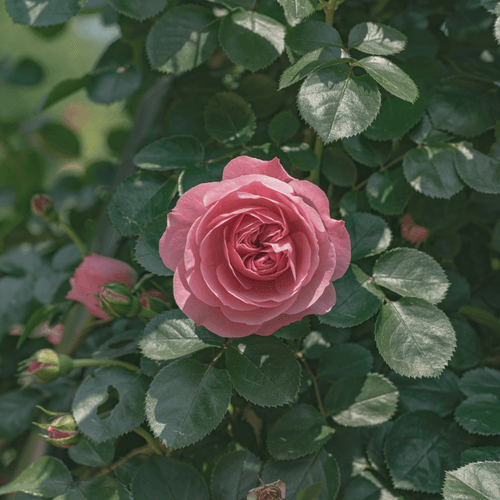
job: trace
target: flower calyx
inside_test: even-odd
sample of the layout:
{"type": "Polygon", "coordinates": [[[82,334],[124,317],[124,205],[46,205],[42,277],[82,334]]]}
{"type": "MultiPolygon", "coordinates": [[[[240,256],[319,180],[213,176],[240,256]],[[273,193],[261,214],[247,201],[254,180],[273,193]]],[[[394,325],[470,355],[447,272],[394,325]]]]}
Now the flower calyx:
{"type": "Polygon", "coordinates": [[[19,368],[19,377],[22,385],[25,386],[35,382],[46,383],[54,381],[59,377],[67,374],[73,369],[74,365],[73,360],[67,355],[57,353],[53,350],[49,349],[43,349],[38,351],[29,358],[21,362],[19,368]]]}
{"type": "Polygon", "coordinates": [[[75,420],[71,414],[65,413],[57,413],[51,412],[39,406],[36,407],[48,414],[57,417],[49,424],[41,424],[34,422],[35,425],[47,431],[48,435],[40,435],[43,437],[50,443],[61,448],[70,448],[79,442],[83,437],[79,430],[75,420]]]}

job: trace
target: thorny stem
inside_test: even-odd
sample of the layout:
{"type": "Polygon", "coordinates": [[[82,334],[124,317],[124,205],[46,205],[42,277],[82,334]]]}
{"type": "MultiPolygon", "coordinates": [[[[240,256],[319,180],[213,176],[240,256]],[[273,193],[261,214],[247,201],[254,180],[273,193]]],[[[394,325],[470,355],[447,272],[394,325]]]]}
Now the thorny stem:
{"type": "Polygon", "coordinates": [[[56,223],[77,246],[84,257],[88,255],[88,253],[83,243],[79,237],[70,226],[60,221],[56,222],[56,223]]]}
{"type": "Polygon", "coordinates": [[[126,455],[109,466],[105,468],[98,472],[96,476],[99,477],[112,472],[121,465],[136,455],[141,454],[151,454],[153,451],[150,445],[148,444],[144,446],[133,450],[126,455]]]}
{"type": "Polygon", "coordinates": [[[243,147],[225,154],[221,156],[214,159],[210,159],[204,163],[209,164],[217,162],[230,157],[234,156],[239,153],[241,153],[245,149],[247,148],[243,147]]]}
{"type": "MultiPolygon", "coordinates": [[[[380,168],[379,172],[382,172],[388,169],[403,159],[405,155],[404,154],[385,165],[384,165],[380,168]]],[[[353,190],[357,190],[364,186],[368,181],[369,177],[365,179],[365,180],[353,187],[353,190]]]]}
{"type": "Polygon", "coordinates": [[[132,431],[134,432],[143,438],[147,443],[151,449],[153,449],[156,454],[163,455],[161,451],[158,447],[153,436],[146,430],[141,427],[137,427],[132,431]]]}
{"type": "Polygon", "coordinates": [[[319,389],[317,382],[317,378],[311,369],[301,352],[297,352],[297,356],[302,362],[309,373],[311,377],[313,384],[320,412],[323,417],[327,417],[329,415],[324,409],[319,389]]]}
{"type": "Polygon", "coordinates": [[[142,276],[142,277],[134,286],[132,290],[134,293],[139,289],[142,284],[150,278],[156,275],[152,274],[154,273],[149,273],[142,276]]]}

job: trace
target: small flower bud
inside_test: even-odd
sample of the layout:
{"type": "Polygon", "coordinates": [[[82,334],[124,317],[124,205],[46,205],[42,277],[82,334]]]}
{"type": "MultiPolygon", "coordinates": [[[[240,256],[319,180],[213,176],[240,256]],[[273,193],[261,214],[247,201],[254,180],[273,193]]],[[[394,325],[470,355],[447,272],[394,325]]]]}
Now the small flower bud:
{"type": "Polygon", "coordinates": [[[261,479],[262,486],[256,488],[249,491],[247,496],[247,500],[280,500],[285,499],[286,488],[286,484],[282,481],[279,480],[273,483],[269,484],[264,484],[261,479]]]}
{"type": "Polygon", "coordinates": [[[101,291],[99,295],[100,305],[105,314],[113,318],[130,317],[136,317],[140,312],[142,307],[140,301],[137,296],[133,294],[132,290],[128,286],[121,283],[110,283],[101,287],[101,291]]]}
{"type": "Polygon", "coordinates": [[[58,416],[49,424],[41,424],[34,422],[34,424],[47,431],[48,435],[41,435],[49,442],[56,446],[64,448],[69,448],[77,443],[81,440],[82,436],[72,415],[65,413],[58,413],[50,412],[41,407],[37,407],[49,415],[58,416]]]}
{"type": "Polygon", "coordinates": [[[20,363],[20,377],[22,385],[24,386],[37,381],[43,383],[50,382],[56,379],[60,376],[64,376],[73,369],[73,362],[71,358],[63,354],[59,354],[50,349],[43,349],[38,351],[32,356],[26,360],[20,363]]]}
{"type": "Polygon", "coordinates": [[[402,238],[414,244],[425,240],[429,233],[429,229],[419,225],[415,224],[410,214],[409,214],[404,217],[401,223],[401,234],[402,238]]]}
{"type": "Polygon", "coordinates": [[[168,309],[170,305],[168,298],[161,292],[155,289],[151,289],[142,293],[140,297],[140,301],[143,308],[149,309],[159,314],[162,313],[168,309]]]}
{"type": "Polygon", "coordinates": [[[43,217],[46,221],[51,222],[55,221],[57,217],[53,204],[53,200],[50,196],[43,194],[37,194],[32,197],[31,202],[31,210],[34,215],[41,217],[43,217]]]}

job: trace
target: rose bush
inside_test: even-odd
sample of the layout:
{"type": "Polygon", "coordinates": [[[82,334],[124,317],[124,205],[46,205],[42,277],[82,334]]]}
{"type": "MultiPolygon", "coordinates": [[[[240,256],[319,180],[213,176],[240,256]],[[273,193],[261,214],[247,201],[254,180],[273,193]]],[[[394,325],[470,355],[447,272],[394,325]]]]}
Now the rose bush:
{"type": "Polygon", "coordinates": [[[253,334],[267,336],[284,326],[299,320],[309,314],[326,314],[335,303],[335,290],[331,282],[343,276],[350,262],[350,240],[343,221],[331,219],[328,199],[322,190],[308,181],[294,179],[285,171],[277,158],[270,161],[264,161],[246,156],[241,156],[229,162],[224,170],[222,181],[198,185],[181,196],[176,207],[168,216],[167,228],[159,243],[160,256],[167,267],[174,271],[174,297],[181,310],[195,322],[224,337],[241,337],[253,334]]]}
{"type": "Polygon", "coordinates": [[[136,271],[130,266],[122,261],[98,255],[94,253],[92,255],[85,257],[80,265],[76,268],[74,277],[70,279],[71,289],[66,296],[66,298],[80,302],[95,316],[102,319],[111,319],[103,310],[98,299],[94,295],[99,294],[101,287],[106,284],[116,282],[124,284],[130,287],[134,284],[137,277],[136,271]]]}

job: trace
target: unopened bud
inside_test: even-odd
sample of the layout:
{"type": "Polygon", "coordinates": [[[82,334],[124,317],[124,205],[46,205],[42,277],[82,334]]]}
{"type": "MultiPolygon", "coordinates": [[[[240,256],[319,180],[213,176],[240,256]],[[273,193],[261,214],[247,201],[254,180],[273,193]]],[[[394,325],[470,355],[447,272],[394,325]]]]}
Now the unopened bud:
{"type": "Polygon", "coordinates": [[[50,382],[57,379],[58,377],[63,376],[70,372],[73,368],[73,362],[71,358],[63,354],[59,354],[50,349],[43,349],[38,351],[32,356],[26,360],[20,363],[20,377],[22,385],[28,385],[33,382],[37,381],[43,383],[50,382]]]}
{"type": "Polygon", "coordinates": [[[112,318],[131,317],[137,316],[140,312],[142,307],[139,299],[138,298],[127,285],[120,283],[110,283],[101,287],[101,291],[99,295],[100,303],[101,307],[106,314],[112,318]]]}
{"type": "Polygon", "coordinates": [[[31,202],[31,210],[34,215],[41,217],[43,217],[46,221],[51,222],[55,221],[57,219],[57,215],[54,208],[53,201],[51,197],[45,194],[37,194],[32,197],[31,202]]]}
{"type": "Polygon", "coordinates": [[[72,415],[65,413],[56,413],[50,412],[40,407],[37,407],[46,413],[52,415],[58,415],[50,424],[41,424],[33,422],[38,426],[47,431],[48,435],[42,435],[49,442],[56,446],[64,448],[69,448],[77,443],[81,440],[82,436],[72,415]]]}
{"type": "Polygon", "coordinates": [[[286,485],[283,481],[279,480],[273,483],[269,484],[264,484],[259,476],[259,479],[263,485],[259,487],[249,491],[247,496],[247,500],[281,500],[285,499],[286,485]]]}
{"type": "Polygon", "coordinates": [[[149,309],[153,311],[158,314],[162,313],[169,309],[170,303],[167,297],[163,293],[155,289],[151,289],[142,293],[140,297],[140,301],[143,308],[149,309]]]}

